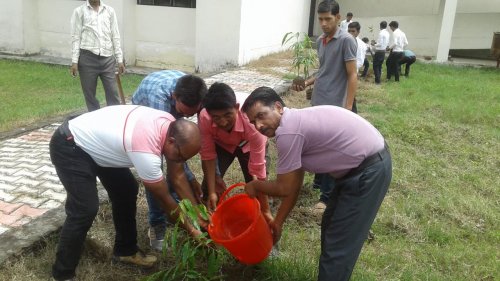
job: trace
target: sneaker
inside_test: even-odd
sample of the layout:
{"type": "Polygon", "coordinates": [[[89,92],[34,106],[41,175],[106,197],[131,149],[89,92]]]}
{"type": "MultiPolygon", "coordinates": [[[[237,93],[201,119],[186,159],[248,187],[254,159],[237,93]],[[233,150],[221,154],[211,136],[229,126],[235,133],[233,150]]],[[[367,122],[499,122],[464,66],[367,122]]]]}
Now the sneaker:
{"type": "Polygon", "coordinates": [[[320,201],[314,205],[313,208],[313,213],[319,215],[323,214],[326,208],[326,204],[324,202],[320,201]]]}
{"type": "Polygon", "coordinates": [[[77,280],[73,278],[67,279],[58,279],[52,278],[53,281],[72,281],[77,280]]]}
{"type": "Polygon", "coordinates": [[[148,228],[148,236],[150,240],[150,244],[151,248],[157,251],[162,251],[164,239],[166,231],[166,226],[162,224],[148,228]]]}
{"type": "Polygon", "coordinates": [[[151,267],[155,264],[157,260],[156,256],[152,255],[148,255],[143,252],[140,250],[133,255],[129,256],[117,256],[113,255],[113,261],[128,264],[135,265],[140,267],[149,268],[151,267]]]}

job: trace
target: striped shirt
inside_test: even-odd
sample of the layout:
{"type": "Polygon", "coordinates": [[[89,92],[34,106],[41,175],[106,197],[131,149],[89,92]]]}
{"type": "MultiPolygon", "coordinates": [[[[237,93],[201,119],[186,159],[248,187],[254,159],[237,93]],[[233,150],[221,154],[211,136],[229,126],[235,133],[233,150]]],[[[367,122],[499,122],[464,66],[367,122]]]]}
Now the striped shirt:
{"type": "Polygon", "coordinates": [[[175,101],[172,97],[178,79],[187,74],[180,71],[174,70],[162,70],[164,71],[153,72],[144,78],[138,87],[132,98],[132,103],[134,104],[141,105],[168,112],[176,118],[183,117],[175,110],[175,101]]]}
{"type": "Polygon", "coordinates": [[[114,9],[100,1],[99,11],[95,12],[87,0],[86,3],[76,8],[73,13],[71,20],[72,54],[72,63],[77,63],[80,55],[80,49],[84,49],[90,51],[96,55],[107,57],[114,55],[119,63],[123,63],[123,54],[120,45],[120,37],[116,15],[114,9]]]}
{"type": "Polygon", "coordinates": [[[144,182],[153,183],[164,180],[161,164],[162,150],[166,141],[168,129],[171,123],[175,121],[174,117],[167,113],[146,107],[133,105],[116,105],[102,108],[79,116],[69,121],[69,128],[74,138],[75,143],[88,154],[99,166],[116,168],[135,167],[138,175],[144,182]]]}

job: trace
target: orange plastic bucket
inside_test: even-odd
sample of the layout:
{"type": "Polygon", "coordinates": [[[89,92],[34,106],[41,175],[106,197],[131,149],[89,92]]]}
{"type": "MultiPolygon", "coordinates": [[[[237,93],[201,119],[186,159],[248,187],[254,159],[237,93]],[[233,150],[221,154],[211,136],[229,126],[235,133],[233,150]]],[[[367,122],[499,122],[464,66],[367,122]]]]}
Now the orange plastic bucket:
{"type": "Polygon", "coordinates": [[[247,194],[237,194],[225,200],[226,195],[233,189],[239,186],[244,186],[244,183],[238,183],[229,187],[223,194],[220,199],[217,207],[211,218],[212,222],[208,227],[208,231],[212,240],[216,243],[226,248],[236,259],[245,264],[255,264],[260,262],[267,258],[273,245],[271,231],[260,210],[260,204],[258,200],[254,198],[250,198],[247,194]]]}

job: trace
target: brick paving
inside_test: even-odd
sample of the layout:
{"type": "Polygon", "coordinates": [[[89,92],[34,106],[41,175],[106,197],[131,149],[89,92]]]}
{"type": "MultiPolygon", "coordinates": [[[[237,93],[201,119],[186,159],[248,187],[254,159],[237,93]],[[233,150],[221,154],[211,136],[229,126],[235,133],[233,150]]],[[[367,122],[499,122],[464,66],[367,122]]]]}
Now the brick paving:
{"type": "MultiPolygon", "coordinates": [[[[59,180],[50,160],[48,144],[53,133],[59,124],[55,123],[18,136],[0,141],[0,242],[0,264],[10,256],[19,252],[24,248],[28,247],[46,235],[60,228],[64,220],[64,203],[66,196],[65,191],[59,180]]],[[[246,69],[238,69],[217,74],[205,79],[207,85],[217,82],[224,82],[231,86],[235,91],[249,93],[259,86],[269,86],[281,93],[286,90],[287,86],[283,80],[272,76],[262,74],[246,69]]]]}

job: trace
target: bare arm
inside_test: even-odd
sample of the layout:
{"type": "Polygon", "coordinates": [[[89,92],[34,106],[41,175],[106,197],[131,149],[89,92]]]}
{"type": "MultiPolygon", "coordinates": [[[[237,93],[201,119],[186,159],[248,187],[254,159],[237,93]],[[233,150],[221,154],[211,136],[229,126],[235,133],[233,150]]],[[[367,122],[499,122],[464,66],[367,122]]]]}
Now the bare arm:
{"type": "Polygon", "coordinates": [[[356,60],[353,60],[345,62],[346,66],[348,84],[347,82],[347,96],[346,101],[345,108],[352,111],[353,104],[357,89],[357,75],[356,60]]]}
{"type": "Polygon", "coordinates": [[[217,204],[218,198],[216,191],[215,184],[216,186],[216,167],[215,169],[216,163],[215,165],[216,160],[214,159],[212,160],[202,160],[202,167],[204,175],[206,186],[207,184],[208,198],[208,204],[207,204],[210,211],[214,211],[217,204]]]}
{"type": "MultiPolygon", "coordinates": [[[[175,221],[177,221],[179,216],[179,212],[178,205],[172,197],[168,191],[168,188],[165,180],[154,183],[144,183],[145,188],[153,194],[153,195],[158,201],[168,217],[169,217],[175,221]]],[[[201,232],[193,227],[186,219],[182,226],[188,233],[194,237],[201,235],[201,232]]]]}
{"type": "Polygon", "coordinates": [[[187,199],[191,201],[193,205],[197,205],[198,201],[194,194],[188,181],[185,174],[184,169],[183,163],[179,163],[171,161],[167,159],[167,165],[168,175],[173,185],[174,190],[178,194],[181,199],[187,199]]]}
{"type": "Polygon", "coordinates": [[[253,181],[244,186],[248,196],[255,197],[258,192],[272,196],[282,197],[281,203],[274,221],[270,222],[270,226],[273,231],[274,244],[280,239],[284,222],[295,205],[303,182],[304,174],[304,170],[300,169],[284,174],[278,174],[276,181],[253,181]]]}

